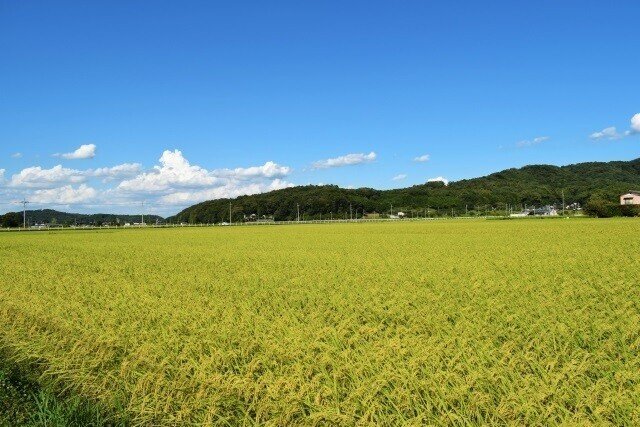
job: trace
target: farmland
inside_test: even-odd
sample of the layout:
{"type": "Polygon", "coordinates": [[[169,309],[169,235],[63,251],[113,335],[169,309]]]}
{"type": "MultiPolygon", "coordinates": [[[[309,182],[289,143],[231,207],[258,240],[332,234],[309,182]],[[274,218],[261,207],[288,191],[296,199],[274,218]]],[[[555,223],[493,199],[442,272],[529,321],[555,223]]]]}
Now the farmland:
{"type": "Polygon", "coordinates": [[[4,358],[37,374],[41,386],[60,393],[70,393],[109,408],[132,425],[254,425],[350,425],[497,424],[534,425],[563,423],[628,425],[640,423],[640,223],[635,219],[575,220],[451,221],[400,223],[1,233],[0,344],[4,358]]]}

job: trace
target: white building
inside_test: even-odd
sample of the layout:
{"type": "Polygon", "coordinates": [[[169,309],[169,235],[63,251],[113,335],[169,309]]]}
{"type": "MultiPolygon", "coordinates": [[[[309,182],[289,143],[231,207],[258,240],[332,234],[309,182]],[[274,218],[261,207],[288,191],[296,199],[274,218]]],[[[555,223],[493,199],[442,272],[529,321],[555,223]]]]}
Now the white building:
{"type": "Polygon", "coordinates": [[[626,194],[624,194],[620,196],[620,205],[640,205],[640,191],[630,191],[626,194]]]}
{"type": "Polygon", "coordinates": [[[554,206],[550,205],[538,208],[534,208],[526,209],[519,213],[514,213],[509,216],[512,217],[516,217],[539,216],[557,216],[558,212],[554,206]]]}

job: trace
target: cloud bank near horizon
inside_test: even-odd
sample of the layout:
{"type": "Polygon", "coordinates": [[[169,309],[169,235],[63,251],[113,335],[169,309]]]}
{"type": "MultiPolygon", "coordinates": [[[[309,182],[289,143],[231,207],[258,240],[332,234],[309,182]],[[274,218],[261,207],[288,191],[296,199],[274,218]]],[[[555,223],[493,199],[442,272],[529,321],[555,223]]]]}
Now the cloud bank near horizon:
{"type": "Polygon", "coordinates": [[[293,169],[270,161],[256,166],[208,170],[198,165],[191,164],[178,149],[164,151],[158,160],[158,164],[147,170],[138,163],[125,163],[108,167],[85,169],[70,168],[59,164],[49,168],[38,166],[27,167],[9,177],[5,177],[5,169],[0,169],[0,194],[15,201],[26,196],[33,204],[45,204],[62,207],[69,205],[120,206],[135,206],[144,201],[150,206],[154,205],[162,210],[173,210],[177,207],[219,198],[230,198],[269,191],[294,186],[286,179],[293,169]]]}

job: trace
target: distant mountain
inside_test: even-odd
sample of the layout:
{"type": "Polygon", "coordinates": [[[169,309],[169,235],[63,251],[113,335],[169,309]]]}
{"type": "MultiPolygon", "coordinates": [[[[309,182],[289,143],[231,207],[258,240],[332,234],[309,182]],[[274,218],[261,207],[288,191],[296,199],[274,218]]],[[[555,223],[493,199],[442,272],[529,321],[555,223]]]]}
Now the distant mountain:
{"type": "MultiPolygon", "coordinates": [[[[137,222],[141,222],[141,215],[95,214],[89,214],[69,213],[48,209],[40,210],[26,210],[27,223],[31,225],[44,223],[49,224],[72,225],[88,225],[121,224],[137,222]]],[[[23,222],[23,212],[10,212],[0,216],[0,227],[15,227],[22,226],[23,222]]],[[[156,215],[145,215],[144,219],[146,224],[152,224],[158,221],[164,221],[164,218],[156,215]]]]}
{"type": "Polygon", "coordinates": [[[640,189],[640,158],[630,161],[596,162],[582,163],[565,166],[535,165],[509,169],[483,177],[452,182],[448,185],[438,182],[431,182],[402,189],[378,190],[369,188],[347,189],[332,185],[320,186],[300,186],[232,199],[219,199],[196,204],[167,219],[171,222],[216,222],[229,221],[230,202],[232,221],[240,221],[246,216],[273,216],[275,220],[295,220],[299,204],[300,215],[306,219],[335,217],[344,218],[351,211],[389,213],[392,205],[394,212],[398,211],[422,213],[427,207],[444,212],[483,209],[494,207],[533,205],[561,204],[563,191],[567,205],[575,202],[583,204],[593,195],[616,203],[618,196],[632,189],[640,189]]]}

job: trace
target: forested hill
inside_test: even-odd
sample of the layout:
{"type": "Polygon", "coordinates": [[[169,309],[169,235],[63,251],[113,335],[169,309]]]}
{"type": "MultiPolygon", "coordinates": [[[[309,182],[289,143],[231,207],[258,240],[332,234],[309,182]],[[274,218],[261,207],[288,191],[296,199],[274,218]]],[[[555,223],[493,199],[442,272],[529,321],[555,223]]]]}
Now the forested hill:
{"type": "MultiPolygon", "coordinates": [[[[29,225],[39,224],[43,223],[48,224],[71,225],[102,225],[109,224],[114,225],[118,224],[123,225],[128,222],[141,222],[141,215],[95,214],[89,214],[69,213],[48,209],[40,210],[26,210],[26,218],[29,225]]],[[[23,212],[10,212],[0,216],[0,226],[5,227],[15,227],[22,226],[23,222],[23,212]]],[[[155,215],[145,215],[145,223],[152,224],[158,220],[163,221],[162,217],[155,215]]]]}
{"type": "Polygon", "coordinates": [[[196,204],[167,219],[173,222],[220,222],[229,220],[229,204],[231,203],[232,221],[239,221],[252,214],[272,216],[277,220],[295,220],[297,213],[297,204],[304,219],[333,217],[343,217],[349,213],[350,203],[353,211],[372,213],[389,213],[392,204],[394,211],[422,212],[428,207],[442,211],[483,209],[494,207],[504,209],[505,204],[519,206],[523,204],[532,205],[561,204],[563,190],[567,204],[575,202],[583,204],[593,195],[615,202],[620,194],[640,188],[640,158],[630,161],[598,162],[583,163],[565,166],[535,165],[509,169],[483,177],[452,182],[447,186],[441,183],[427,183],[406,188],[387,190],[377,190],[369,188],[347,189],[332,185],[318,186],[300,186],[232,199],[219,199],[196,204]]]}

